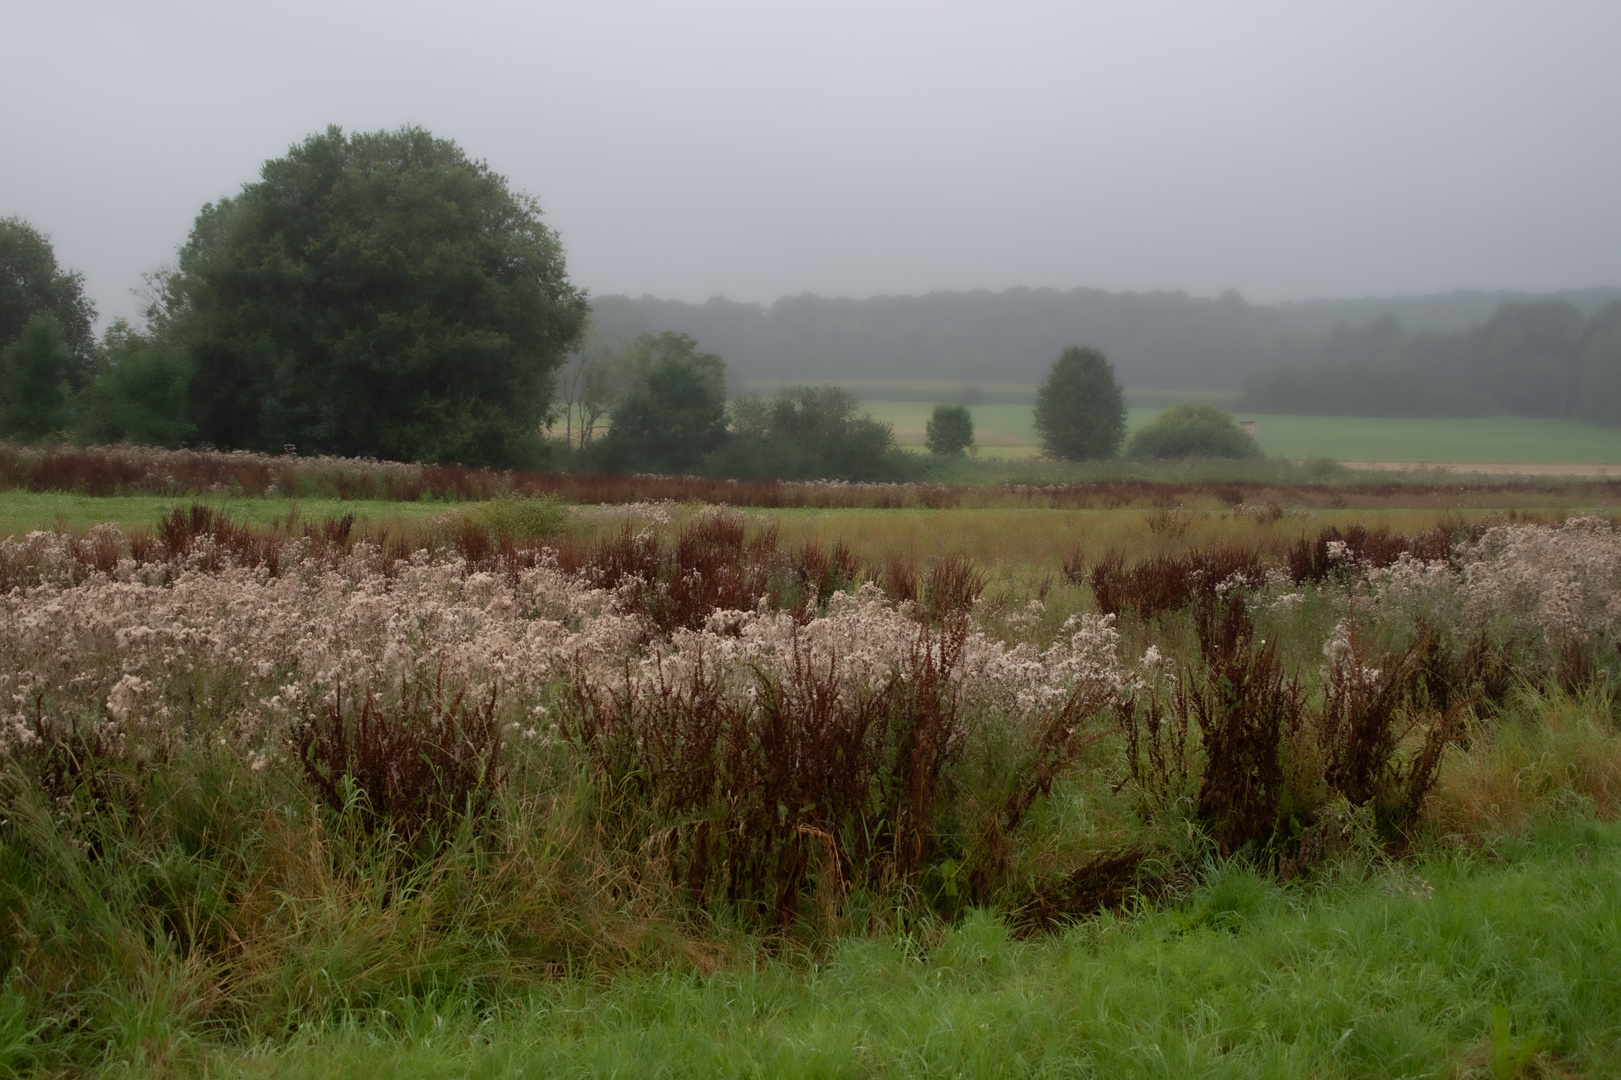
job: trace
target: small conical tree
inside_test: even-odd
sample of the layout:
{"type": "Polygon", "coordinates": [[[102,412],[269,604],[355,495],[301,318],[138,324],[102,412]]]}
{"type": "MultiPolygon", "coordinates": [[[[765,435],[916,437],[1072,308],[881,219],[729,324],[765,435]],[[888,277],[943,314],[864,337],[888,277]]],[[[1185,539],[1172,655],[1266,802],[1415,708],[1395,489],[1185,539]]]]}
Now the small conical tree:
{"type": "Polygon", "coordinates": [[[20,337],[0,354],[0,435],[23,440],[36,440],[60,431],[68,426],[68,371],[73,359],[60,326],[55,319],[38,313],[29,319],[20,337]]]}
{"type": "Polygon", "coordinates": [[[1116,457],[1126,434],[1126,409],[1123,393],[1116,380],[1113,366],[1096,347],[1065,347],[1038,390],[1033,420],[1045,454],[1068,461],[1116,457]]]}

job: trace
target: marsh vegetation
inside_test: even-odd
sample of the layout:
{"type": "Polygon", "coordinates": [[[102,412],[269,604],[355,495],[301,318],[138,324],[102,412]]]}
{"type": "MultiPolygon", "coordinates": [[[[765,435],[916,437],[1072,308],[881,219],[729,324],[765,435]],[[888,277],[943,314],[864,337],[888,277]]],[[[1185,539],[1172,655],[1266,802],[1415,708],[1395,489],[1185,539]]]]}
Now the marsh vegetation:
{"type": "MultiPolygon", "coordinates": [[[[999,493],[989,508],[735,507],[661,500],[582,505],[526,496],[497,474],[467,475],[502,498],[439,503],[435,515],[389,519],[248,516],[184,500],[148,525],[50,529],[0,541],[4,700],[5,1058],[9,1068],[345,1072],[378,1055],[414,1068],[624,1067],[682,1041],[680,1073],[778,1063],[807,1037],[818,1048],[789,1068],[925,1072],[946,1059],[997,1075],[1014,1055],[1030,1072],[1297,1067],[1338,1075],[1508,1062],[1599,1068],[1615,1054],[1606,911],[1620,850],[1621,748],[1614,707],[1621,531],[1604,516],[1413,505],[1394,487],[1376,508],[1253,501],[1204,489],[999,493]],[[912,1018],[956,1013],[961,1037],[912,1018]],[[749,1000],[766,1020],[744,1024],[725,1001],[749,1000]]],[[[377,484],[423,482],[392,467],[326,462],[377,484]]]]}

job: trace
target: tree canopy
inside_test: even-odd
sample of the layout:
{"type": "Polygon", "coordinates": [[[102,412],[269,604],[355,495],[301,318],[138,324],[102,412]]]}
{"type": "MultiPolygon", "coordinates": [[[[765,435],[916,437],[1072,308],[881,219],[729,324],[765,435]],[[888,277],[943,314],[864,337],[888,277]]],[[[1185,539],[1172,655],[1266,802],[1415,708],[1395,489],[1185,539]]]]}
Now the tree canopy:
{"type": "Polygon", "coordinates": [[[708,472],[736,478],[828,479],[875,481],[908,479],[918,472],[918,459],[896,446],[891,425],[873,418],[850,391],[834,386],[793,386],[783,388],[772,398],[748,394],[731,403],[732,434],[728,445],[707,464],[708,472]]]}
{"type": "Polygon", "coordinates": [[[38,312],[27,321],[20,336],[0,352],[0,435],[28,440],[38,439],[62,431],[71,422],[68,408],[71,398],[68,373],[72,358],[61,325],[48,314],[38,312]]]}
{"type": "Polygon", "coordinates": [[[194,438],[197,429],[187,420],[187,399],[192,373],[187,356],[161,333],[142,332],[119,318],[105,331],[100,348],[97,379],[79,394],[76,433],[80,439],[101,443],[124,441],[173,447],[194,438]]]}
{"type": "Polygon", "coordinates": [[[1558,301],[1504,303],[1486,321],[1471,329],[1448,333],[1407,333],[1397,320],[1387,317],[1362,327],[1339,327],[1329,336],[1319,363],[1257,370],[1249,375],[1245,405],[1259,411],[1378,416],[1474,416],[1501,413],[1532,417],[1566,417],[1621,425],[1621,341],[1615,330],[1621,323],[1621,301],[1614,301],[1587,317],[1572,304],[1558,301]]]}
{"type": "Polygon", "coordinates": [[[904,379],[1002,384],[982,387],[989,401],[1028,402],[1028,394],[1007,385],[1038,383],[1064,345],[1087,342],[1106,352],[1122,384],[1134,387],[1238,389],[1252,369],[1318,363],[1336,325],[1363,326],[1389,313],[1411,332],[1450,334],[1480,325],[1505,301],[1565,300],[1588,315],[1621,296],[1614,288],[1564,289],[1555,294],[1461,291],[1430,295],[1257,304],[1231,293],[1206,298],[1174,292],[1120,292],[1024,288],[850,298],[798,294],[763,304],[714,299],[692,303],[641,296],[604,295],[592,298],[598,325],[611,337],[628,339],[643,331],[669,329],[688,333],[727,357],[731,370],[743,379],[775,382],[904,379]]]}
{"type": "Polygon", "coordinates": [[[925,426],[926,446],[932,453],[942,456],[962,456],[974,443],[974,428],[972,416],[968,408],[962,404],[941,403],[934,406],[932,413],[925,426]]]}
{"type": "Polygon", "coordinates": [[[1112,365],[1101,351],[1093,347],[1065,347],[1038,388],[1033,422],[1045,454],[1068,461],[1116,457],[1126,433],[1126,405],[1112,365]]]}
{"type": "Polygon", "coordinates": [[[49,238],[18,217],[0,219],[0,350],[20,339],[33,316],[46,315],[55,320],[68,353],[66,375],[75,386],[83,385],[91,377],[95,347],[94,326],[95,305],[83,294],[83,274],[60,269],[49,238]]]}
{"type": "Polygon", "coordinates": [[[587,302],[567,278],[559,237],[542,222],[538,205],[452,143],[418,128],[350,135],[333,126],[264,165],[259,180],[202,211],[164,288],[165,322],[191,363],[190,412],[201,438],[222,446],[274,451],[295,443],[300,451],[498,465],[527,464],[542,450],[539,430],[551,404],[552,376],[585,323],[587,302]]]}
{"type": "Polygon", "coordinates": [[[593,447],[590,457],[601,467],[615,471],[688,472],[726,440],[725,362],[717,355],[699,351],[697,341],[684,334],[667,332],[640,336],[615,363],[624,385],[611,411],[608,435],[593,447]]]}

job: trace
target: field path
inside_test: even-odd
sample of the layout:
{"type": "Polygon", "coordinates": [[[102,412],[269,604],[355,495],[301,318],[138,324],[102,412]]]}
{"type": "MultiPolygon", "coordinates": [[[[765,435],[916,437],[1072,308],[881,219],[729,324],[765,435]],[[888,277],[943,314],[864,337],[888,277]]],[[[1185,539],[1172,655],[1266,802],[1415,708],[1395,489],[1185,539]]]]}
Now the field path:
{"type": "Polygon", "coordinates": [[[1480,463],[1345,462],[1339,463],[1349,469],[1388,471],[1440,471],[1460,473],[1500,475],[1603,477],[1613,475],[1621,477],[1621,465],[1612,464],[1480,463]]]}

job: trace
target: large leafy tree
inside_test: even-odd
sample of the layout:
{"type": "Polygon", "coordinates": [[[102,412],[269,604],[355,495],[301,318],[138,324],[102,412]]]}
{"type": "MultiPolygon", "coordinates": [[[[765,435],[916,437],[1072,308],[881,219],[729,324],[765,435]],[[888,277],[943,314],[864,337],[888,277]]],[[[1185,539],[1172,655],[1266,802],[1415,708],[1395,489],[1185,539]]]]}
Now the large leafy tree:
{"type": "Polygon", "coordinates": [[[1038,388],[1033,420],[1045,454],[1068,461],[1116,457],[1126,434],[1126,409],[1123,393],[1115,377],[1114,367],[1096,347],[1065,347],[1038,388]]]}
{"type": "Polygon", "coordinates": [[[68,355],[66,375],[77,386],[89,381],[93,370],[95,306],[83,293],[83,274],[60,269],[48,237],[18,217],[0,219],[0,350],[21,338],[31,319],[38,315],[50,316],[57,325],[68,355]]]}
{"type": "Polygon", "coordinates": [[[542,222],[538,205],[452,143],[418,128],[350,135],[333,126],[264,165],[259,179],[236,196],[204,207],[165,287],[166,326],[189,353],[191,417],[201,438],[223,446],[270,450],[295,443],[301,451],[497,465],[525,464],[541,452],[540,428],[550,408],[553,373],[582,329],[589,310],[583,295],[568,281],[559,237],[542,222]]]}

